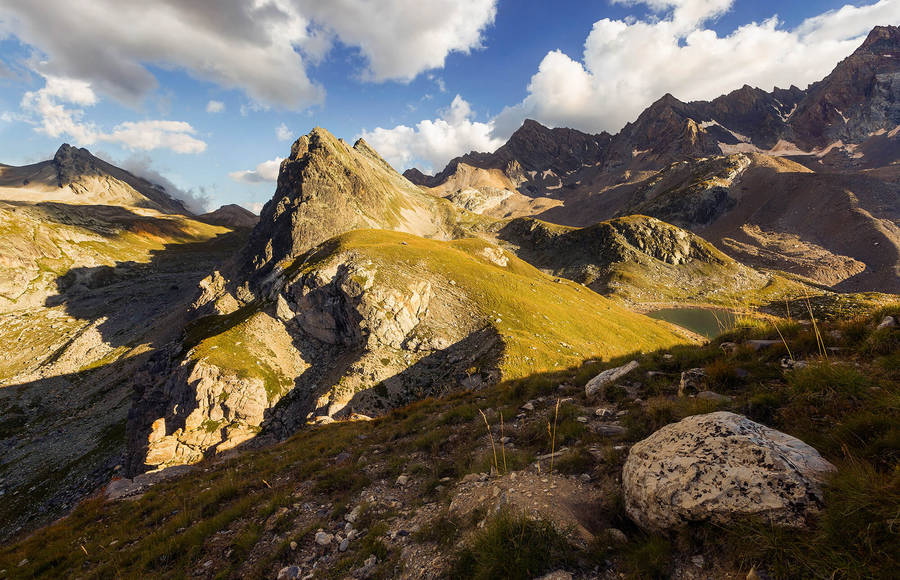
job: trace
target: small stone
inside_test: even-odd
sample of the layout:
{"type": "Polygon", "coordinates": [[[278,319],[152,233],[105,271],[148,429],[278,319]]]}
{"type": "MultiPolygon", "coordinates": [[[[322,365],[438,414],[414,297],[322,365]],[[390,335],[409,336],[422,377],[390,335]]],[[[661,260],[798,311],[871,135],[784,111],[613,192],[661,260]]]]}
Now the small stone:
{"type": "Polygon", "coordinates": [[[588,421],[588,417],[584,416],[579,416],[575,419],[579,422],[582,423],[587,423],[588,421]]]}
{"type": "Polygon", "coordinates": [[[500,439],[501,444],[506,444],[510,442],[511,440],[511,438],[507,436],[505,436],[500,439]]]}
{"type": "Polygon", "coordinates": [[[691,560],[694,565],[698,568],[703,568],[705,561],[703,555],[696,555],[691,557],[691,560]]]}
{"type": "Polygon", "coordinates": [[[732,353],[737,349],[738,345],[733,342],[724,342],[720,344],[719,348],[726,353],[732,353]]]}
{"type": "Polygon", "coordinates": [[[334,538],[332,534],[327,533],[323,531],[316,532],[315,539],[316,543],[321,546],[327,546],[331,543],[334,538]]]}
{"type": "Polygon", "coordinates": [[[298,546],[298,545],[296,541],[291,541],[290,544],[290,549],[295,552],[298,546]]]}
{"type": "Polygon", "coordinates": [[[603,371],[590,380],[585,386],[585,394],[589,397],[599,394],[602,396],[607,385],[612,383],[639,367],[639,364],[635,359],[627,364],[603,371]]]}
{"type": "Polygon", "coordinates": [[[520,407],[522,410],[529,411],[529,412],[534,411],[534,406],[533,402],[529,401],[524,404],[520,407]]]}
{"type": "Polygon", "coordinates": [[[345,540],[342,540],[339,546],[339,550],[340,552],[344,552],[348,549],[349,545],[349,540],[347,539],[343,539],[345,540]]]}
{"type": "Polygon", "coordinates": [[[396,481],[396,485],[403,487],[407,485],[409,482],[409,477],[406,475],[401,475],[399,476],[398,476],[396,481]]]}
{"type": "Polygon", "coordinates": [[[783,344],[781,340],[748,340],[747,343],[754,351],[759,351],[763,349],[771,347],[776,345],[783,344]]]}
{"type": "Polygon", "coordinates": [[[885,316],[879,324],[878,323],[877,329],[890,328],[897,328],[900,324],[896,318],[892,316],[885,316]]]}
{"type": "Polygon", "coordinates": [[[296,580],[300,578],[301,569],[295,565],[282,568],[278,573],[277,580],[296,580]]]}
{"type": "Polygon", "coordinates": [[[678,390],[678,396],[683,397],[700,392],[705,381],[707,375],[704,369],[700,368],[694,368],[682,372],[678,390]]]}
{"type": "Polygon", "coordinates": [[[598,418],[604,419],[613,417],[615,413],[613,409],[606,407],[600,407],[595,410],[595,416],[600,417],[598,418]]]}
{"type": "Polygon", "coordinates": [[[351,523],[355,523],[361,513],[362,509],[362,505],[357,505],[348,513],[344,515],[344,519],[348,522],[351,523]]]}
{"type": "Polygon", "coordinates": [[[696,395],[696,398],[706,400],[717,403],[725,403],[731,401],[731,397],[724,395],[719,394],[712,391],[702,391],[696,395]]]}
{"type": "Polygon", "coordinates": [[[363,566],[369,567],[373,567],[377,564],[378,560],[376,556],[373,554],[368,557],[365,561],[363,566]]]}
{"type": "Polygon", "coordinates": [[[25,558],[19,562],[18,567],[22,567],[28,564],[29,562],[30,561],[26,558],[25,558]]]}

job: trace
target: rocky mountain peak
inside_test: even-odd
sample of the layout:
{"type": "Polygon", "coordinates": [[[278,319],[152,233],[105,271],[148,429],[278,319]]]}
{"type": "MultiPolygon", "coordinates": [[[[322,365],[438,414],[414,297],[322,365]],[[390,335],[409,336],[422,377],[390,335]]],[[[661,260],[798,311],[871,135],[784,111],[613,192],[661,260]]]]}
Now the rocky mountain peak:
{"type": "Polygon", "coordinates": [[[900,43],[900,27],[887,25],[889,26],[877,26],[872,29],[866,39],[856,52],[865,51],[876,53],[892,52],[897,50],[900,43]]]}
{"type": "Polygon", "coordinates": [[[101,161],[95,157],[85,148],[77,148],[72,146],[67,143],[63,143],[56,152],[52,161],[57,171],[58,185],[61,188],[71,184],[83,175],[99,175],[102,173],[96,161],[101,161]]]}
{"type": "Polygon", "coordinates": [[[361,138],[352,147],[323,128],[318,127],[292,144],[290,155],[281,164],[275,196],[265,205],[246,249],[247,255],[244,261],[253,271],[243,273],[250,278],[269,272],[279,264],[299,255],[325,240],[351,230],[369,228],[404,231],[426,236],[433,235],[442,228],[433,206],[439,201],[426,194],[398,173],[373,149],[361,138]]]}

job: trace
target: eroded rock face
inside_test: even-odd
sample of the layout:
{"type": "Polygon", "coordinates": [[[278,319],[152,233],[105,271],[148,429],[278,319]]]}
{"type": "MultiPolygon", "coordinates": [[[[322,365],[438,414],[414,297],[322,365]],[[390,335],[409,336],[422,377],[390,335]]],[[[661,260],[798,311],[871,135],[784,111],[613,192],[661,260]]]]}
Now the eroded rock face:
{"type": "Polygon", "coordinates": [[[148,448],[145,461],[148,466],[193,463],[200,460],[206,451],[213,449],[221,451],[234,447],[254,436],[263,420],[265,411],[270,405],[263,380],[255,378],[241,378],[225,373],[218,367],[202,362],[186,361],[167,382],[164,388],[178,403],[170,406],[166,415],[153,422],[148,440],[148,448]],[[191,389],[182,389],[180,385],[189,385],[191,389]]]}
{"type": "Polygon", "coordinates": [[[647,530],[670,531],[693,521],[709,521],[721,524],[729,523],[735,516],[752,514],[765,517],[778,525],[803,526],[806,516],[821,509],[823,498],[821,486],[824,476],[835,468],[814,449],[796,438],[754,422],[742,416],[727,411],[689,417],[677,423],[668,425],[633,447],[625,464],[622,478],[627,512],[634,521],[647,530]]]}

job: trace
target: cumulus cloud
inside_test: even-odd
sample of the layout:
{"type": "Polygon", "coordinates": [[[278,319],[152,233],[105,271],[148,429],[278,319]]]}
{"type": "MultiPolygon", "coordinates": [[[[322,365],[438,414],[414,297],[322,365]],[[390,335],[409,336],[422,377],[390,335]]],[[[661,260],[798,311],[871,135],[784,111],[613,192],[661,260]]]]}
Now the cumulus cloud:
{"type": "Polygon", "coordinates": [[[861,43],[866,33],[875,25],[900,22],[900,0],[884,0],[858,7],[849,5],[808,19],[792,30],[785,29],[777,16],[744,25],[723,37],[705,26],[707,22],[731,8],[734,0],[617,0],[623,4],[644,4],[657,13],[654,19],[601,20],[595,23],[585,42],[582,59],[578,61],[560,51],[552,51],[545,56],[529,83],[527,97],[520,103],[504,110],[495,121],[496,135],[509,136],[528,116],[551,126],[569,126],[591,131],[617,131],[654,101],[667,92],[683,100],[711,99],[747,84],[770,90],[775,86],[806,85],[827,75],[839,60],[848,55],[861,43]]]}
{"type": "Polygon", "coordinates": [[[225,105],[223,102],[215,100],[210,100],[206,106],[206,112],[211,114],[220,113],[225,111],[225,105]]]}
{"type": "MultiPolygon", "coordinates": [[[[191,212],[198,214],[203,213],[209,210],[212,197],[204,187],[185,189],[178,186],[154,167],[152,158],[146,154],[135,154],[120,162],[108,161],[152,183],[163,187],[168,195],[184,203],[191,212]]],[[[97,152],[98,157],[110,159],[107,155],[97,152]]]]}
{"type": "Polygon", "coordinates": [[[275,159],[258,164],[254,169],[232,172],[228,174],[232,180],[252,184],[277,181],[280,165],[284,158],[276,157],[275,159]]]}
{"type": "Polygon", "coordinates": [[[399,125],[389,129],[378,127],[371,131],[363,131],[361,136],[397,169],[405,169],[416,163],[423,163],[426,171],[440,170],[455,156],[468,151],[492,151],[504,144],[502,140],[491,136],[494,130],[493,122],[486,123],[474,121],[470,104],[457,94],[449,108],[443,111],[440,118],[432,120],[423,120],[414,127],[399,125]]]}
{"type": "Polygon", "coordinates": [[[364,77],[373,81],[395,80],[410,80],[426,70],[442,67],[448,54],[452,52],[467,53],[482,46],[482,31],[495,20],[497,0],[431,0],[427,3],[404,0],[381,0],[377,2],[362,0],[298,0],[302,12],[335,34],[345,44],[358,47],[368,64],[364,77]]]}
{"type": "Polygon", "coordinates": [[[307,65],[322,61],[336,40],[358,49],[367,64],[362,76],[373,81],[410,80],[423,71],[442,66],[447,55],[455,51],[464,53],[481,46],[482,31],[494,21],[497,0],[434,0],[426,3],[406,0],[334,0],[326,3],[319,0],[240,0],[147,2],[143,0],[80,0],[76,11],[69,0],[13,0],[0,4],[0,34],[11,34],[42,52],[37,67],[42,74],[88,81],[97,91],[127,103],[138,103],[157,87],[157,80],[146,64],[185,70],[196,78],[244,91],[254,102],[296,110],[323,102],[324,89],[308,77],[307,65]]]}
{"type": "Polygon", "coordinates": [[[293,131],[290,130],[285,123],[281,123],[275,130],[276,136],[279,141],[287,141],[292,139],[294,135],[293,131]]]}
{"type": "Polygon", "coordinates": [[[29,122],[35,124],[35,130],[52,138],[66,137],[79,146],[88,146],[99,142],[117,144],[132,150],[170,149],[178,153],[200,153],[206,149],[206,143],[194,136],[197,131],[188,123],[179,121],[157,120],[127,121],[117,125],[109,132],[105,132],[92,123],[84,121],[84,107],[96,105],[98,99],[90,84],[79,80],[45,75],[45,86],[39,90],[26,92],[23,96],[20,105],[29,122]]]}

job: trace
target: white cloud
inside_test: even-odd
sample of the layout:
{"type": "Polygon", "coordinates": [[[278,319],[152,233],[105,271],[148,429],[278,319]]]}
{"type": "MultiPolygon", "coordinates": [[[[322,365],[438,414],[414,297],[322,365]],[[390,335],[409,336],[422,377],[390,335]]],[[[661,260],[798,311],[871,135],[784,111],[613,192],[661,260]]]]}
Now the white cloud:
{"type": "Polygon", "coordinates": [[[426,3],[407,0],[333,0],[325,3],[320,0],[240,0],[147,2],[143,0],[80,0],[75,10],[70,0],[0,2],[0,36],[10,34],[41,51],[34,67],[44,75],[83,80],[100,93],[134,105],[157,88],[157,81],[147,64],[184,70],[196,78],[244,91],[253,102],[295,110],[322,103],[325,90],[307,76],[307,65],[323,60],[336,40],[358,49],[367,64],[361,76],[374,81],[396,80],[407,81],[426,70],[441,67],[450,52],[468,52],[481,46],[483,30],[494,21],[497,0],[432,0],[426,3]]]}
{"type": "Polygon", "coordinates": [[[332,0],[325,2],[318,0],[297,0],[302,12],[335,34],[347,45],[358,47],[368,64],[364,77],[373,81],[396,80],[411,80],[424,71],[441,67],[450,52],[467,53],[482,46],[482,31],[494,22],[498,0],[431,0],[427,2],[411,0],[332,0]]]}
{"type": "Polygon", "coordinates": [[[808,19],[792,30],[785,30],[776,16],[759,23],[749,23],[722,37],[703,24],[730,9],[733,0],[621,0],[625,4],[645,3],[661,17],[650,20],[601,20],[595,23],[586,40],[581,62],[559,51],[548,52],[528,86],[528,96],[519,104],[505,109],[495,120],[497,135],[507,136],[529,116],[551,126],[568,126],[590,131],[617,131],[665,93],[671,93],[681,100],[711,99],[747,84],[770,90],[775,86],[806,85],[826,76],[838,61],[852,52],[872,26],[900,22],[900,0],[884,0],[860,7],[848,6],[808,19]]]}
{"type": "Polygon", "coordinates": [[[97,152],[97,156],[106,159],[111,163],[136,175],[164,188],[167,194],[176,199],[184,202],[188,209],[194,213],[199,214],[208,211],[212,198],[210,194],[204,187],[185,189],[178,186],[154,167],[152,158],[146,154],[135,154],[120,162],[116,162],[103,153],[97,152]]]}
{"type": "Polygon", "coordinates": [[[220,101],[214,100],[210,100],[206,106],[206,112],[214,114],[224,112],[226,107],[224,103],[220,101]]]}
{"type": "Polygon", "coordinates": [[[99,141],[118,143],[129,149],[135,150],[170,149],[178,153],[200,153],[206,150],[206,143],[192,136],[197,132],[189,123],[178,121],[152,120],[148,121],[124,122],[114,127],[112,132],[98,137],[99,141]]]}
{"type": "Polygon", "coordinates": [[[253,183],[273,182],[277,181],[281,163],[284,158],[276,157],[275,159],[258,164],[254,169],[238,171],[229,173],[228,176],[235,181],[255,184],[253,183]]]}
{"type": "Polygon", "coordinates": [[[471,106],[460,95],[456,95],[448,109],[442,112],[442,116],[437,119],[420,121],[414,128],[402,125],[389,129],[379,127],[371,131],[363,131],[361,136],[390,163],[397,169],[402,170],[422,161],[425,171],[441,170],[453,157],[468,151],[492,151],[503,144],[502,140],[491,137],[494,128],[492,122],[486,123],[474,121],[471,106]]]}
{"type": "Polygon", "coordinates": [[[294,135],[293,131],[290,130],[285,123],[281,123],[275,130],[276,136],[278,140],[283,141],[287,141],[292,139],[294,135]]]}
{"type": "Polygon", "coordinates": [[[260,214],[264,204],[259,202],[254,202],[250,203],[246,203],[242,204],[246,209],[257,215],[260,214]]]}
{"type": "Polygon", "coordinates": [[[28,91],[23,95],[20,105],[23,111],[35,125],[35,130],[53,138],[67,137],[79,146],[86,146],[101,142],[118,144],[130,150],[148,150],[164,148],[180,153],[200,153],[206,149],[206,143],[193,136],[197,132],[189,123],[177,121],[155,120],[131,121],[118,124],[108,133],[103,131],[93,123],[83,121],[84,111],[77,106],[93,106],[98,100],[89,83],[60,77],[45,76],[45,86],[37,91],[28,91]]]}

